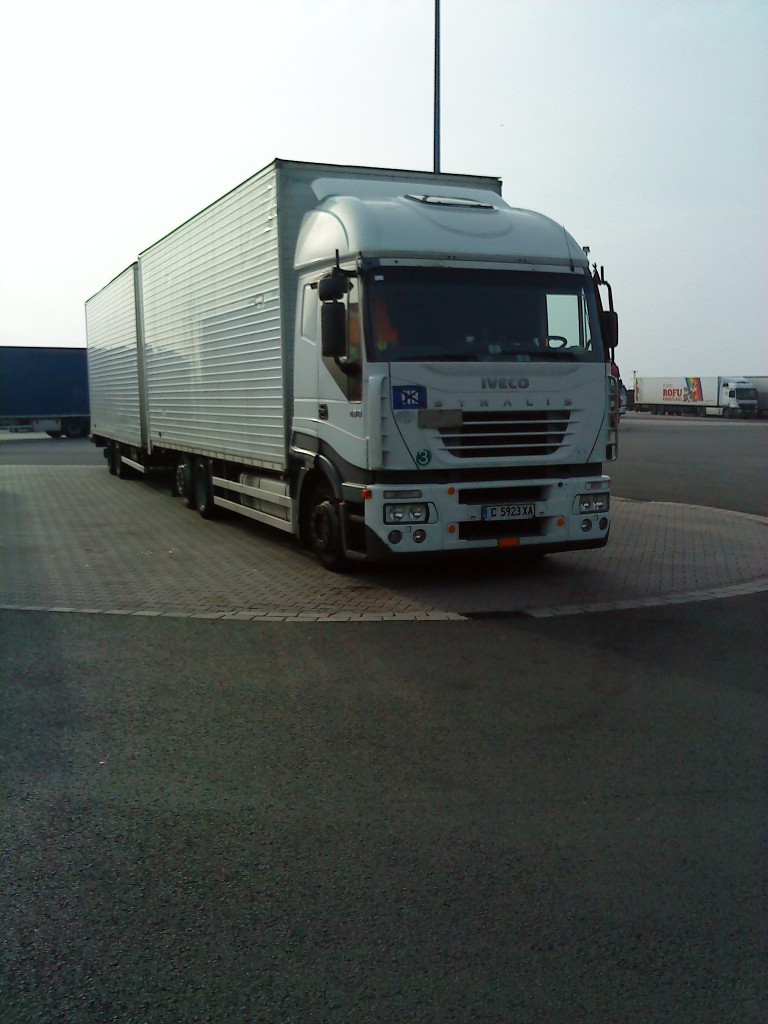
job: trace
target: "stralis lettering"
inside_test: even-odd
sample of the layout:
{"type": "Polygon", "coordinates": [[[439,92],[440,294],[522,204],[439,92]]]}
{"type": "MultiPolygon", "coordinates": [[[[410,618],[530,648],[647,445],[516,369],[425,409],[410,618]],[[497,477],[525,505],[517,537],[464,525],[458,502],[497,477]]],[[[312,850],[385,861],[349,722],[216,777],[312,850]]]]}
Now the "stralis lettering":
{"type": "Polygon", "coordinates": [[[480,378],[482,389],[501,390],[522,390],[529,388],[529,379],[525,378],[491,377],[480,378]]]}

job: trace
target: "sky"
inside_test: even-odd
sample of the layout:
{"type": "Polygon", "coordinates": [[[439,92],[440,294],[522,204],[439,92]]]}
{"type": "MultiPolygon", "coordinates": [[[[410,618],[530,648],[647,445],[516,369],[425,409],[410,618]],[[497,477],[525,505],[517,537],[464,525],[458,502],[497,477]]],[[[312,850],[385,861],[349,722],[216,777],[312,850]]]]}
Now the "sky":
{"type": "MultiPolygon", "coordinates": [[[[135,0],[130,4],[108,4],[101,0],[25,0],[4,13],[0,57],[0,345],[85,345],[84,301],[132,262],[139,252],[275,158],[426,170],[433,169],[434,0],[217,0],[135,0]]],[[[768,2],[758,0],[441,0],[441,170],[501,177],[508,204],[543,212],[565,226],[606,271],[620,318],[619,364],[623,375],[768,375],[768,2]]]]}

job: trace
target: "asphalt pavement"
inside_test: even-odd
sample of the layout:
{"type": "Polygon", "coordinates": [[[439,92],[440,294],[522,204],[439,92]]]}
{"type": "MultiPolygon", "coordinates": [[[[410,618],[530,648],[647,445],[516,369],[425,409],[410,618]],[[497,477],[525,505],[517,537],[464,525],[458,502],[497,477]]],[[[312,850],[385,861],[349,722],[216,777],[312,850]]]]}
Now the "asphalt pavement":
{"type": "Polygon", "coordinates": [[[577,1022],[756,1024],[765,1017],[764,674],[765,601],[756,619],[748,598],[717,601],[718,615],[705,622],[701,604],[554,619],[472,622],[292,623],[1,613],[6,649],[2,728],[7,815],[3,863],[3,1024],[159,1024],[271,1022],[577,1022]]]}
{"type": "Polygon", "coordinates": [[[66,449],[42,441],[32,457],[1,456],[2,529],[0,742],[3,796],[1,1024],[209,1024],[378,1022],[758,1024],[766,1016],[766,671],[765,522],[760,516],[669,502],[618,501],[611,545],[589,565],[580,555],[548,559],[540,566],[478,563],[449,571],[374,571],[337,582],[288,540],[231,519],[208,524],[170,498],[163,484],[112,479],[83,442],[66,449]]]}

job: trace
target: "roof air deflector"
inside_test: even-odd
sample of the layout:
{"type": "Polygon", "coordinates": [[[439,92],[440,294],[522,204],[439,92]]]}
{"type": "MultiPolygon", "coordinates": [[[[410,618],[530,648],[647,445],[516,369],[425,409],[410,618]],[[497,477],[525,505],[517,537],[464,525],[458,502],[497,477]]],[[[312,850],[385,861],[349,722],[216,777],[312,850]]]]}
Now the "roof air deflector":
{"type": "Polygon", "coordinates": [[[409,200],[430,206],[437,206],[449,208],[460,209],[493,210],[494,208],[491,204],[483,203],[477,200],[469,198],[408,194],[404,197],[409,200]]]}

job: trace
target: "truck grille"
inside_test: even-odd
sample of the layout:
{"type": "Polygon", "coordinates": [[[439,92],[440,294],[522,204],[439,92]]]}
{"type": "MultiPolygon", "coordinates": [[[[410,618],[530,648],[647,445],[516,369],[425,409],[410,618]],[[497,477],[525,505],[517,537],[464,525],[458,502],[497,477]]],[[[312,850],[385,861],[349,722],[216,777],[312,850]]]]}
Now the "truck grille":
{"type": "Polygon", "coordinates": [[[531,455],[541,456],[554,454],[564,441],[569,423],[570,415],[568,411],[550,411],[464,412],[462,426],[438,429],[446,451],[455,457],[464,459],[513,457],[531,455]]]}

